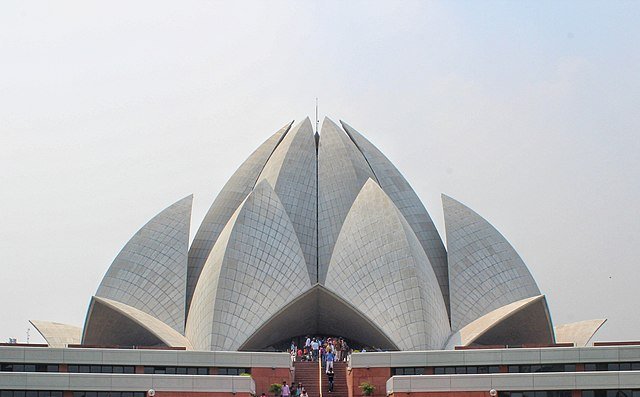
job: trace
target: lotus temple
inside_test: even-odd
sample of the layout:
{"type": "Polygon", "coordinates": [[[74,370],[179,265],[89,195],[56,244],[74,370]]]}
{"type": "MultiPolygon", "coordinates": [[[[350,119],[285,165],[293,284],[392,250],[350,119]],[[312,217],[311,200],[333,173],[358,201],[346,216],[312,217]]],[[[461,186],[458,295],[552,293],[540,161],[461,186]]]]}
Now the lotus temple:
{"type": "Polygon", "coordinates": [[[83,327],[48,321],[31,320],[47,344],[0,344],[0,397],[153,397],[248,396],[268,391],[269,385],[283,381],[304,383],[311,397],[329,394],[319,363],[292,361],[285,349],[291,341],[301,341],[308,335],[341,336],[357,349],[344,362],[336,363],[336,397],[360,396],[362,381],[374,386],[376,396],[473,397],[640,397],[640,342],[590,342],[605,320],[595,319],[560,325],[553,324],[545,296],[517,252],[492,224],[457,199],[442,195],[445,235],[439,234],[426,207],[402,175],[381,151],[350,125],[325,118],[318,132],[308,119],[286,124],[249,155],[220,191],[194,235],[190,236],[192,195],[169,205],[134,234],[111,263],[89,304],[83,327]]]}

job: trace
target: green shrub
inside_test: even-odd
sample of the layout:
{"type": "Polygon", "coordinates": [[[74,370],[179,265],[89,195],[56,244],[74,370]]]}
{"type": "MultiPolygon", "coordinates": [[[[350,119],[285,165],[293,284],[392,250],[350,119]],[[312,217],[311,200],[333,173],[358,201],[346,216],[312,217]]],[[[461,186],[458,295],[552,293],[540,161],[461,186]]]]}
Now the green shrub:
{"type": "Polygon", "coordinates": [[[375,390],[375,386],[370,383],[366,382],[362,382],[359,386],[364,396],[372,396],[375,390]]]}
{"type": "Polygon", "coordinates": [[[282,384],[276,383],[274,383],[270,385],[269,390],[270,393],[273,393],[274,396],[278,396],[281,392],[282,388],[282,384]]]}

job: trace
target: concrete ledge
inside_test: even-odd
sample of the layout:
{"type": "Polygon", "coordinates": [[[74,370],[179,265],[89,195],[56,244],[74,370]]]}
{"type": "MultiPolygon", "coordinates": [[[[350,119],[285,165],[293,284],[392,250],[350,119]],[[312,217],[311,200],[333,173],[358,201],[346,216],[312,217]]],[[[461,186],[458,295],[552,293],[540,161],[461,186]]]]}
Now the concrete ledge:
{"type": "Polygon", "coordinates": [[[251,352],[219,352],[172,350],[114,349],[25,347],[21,346],[0,346],[0,363],[78,364],[111,365],[185,366],[198,367],[248,367],[289,368],[291,364],[289,353],[251,352]]]}
{"type": "Polygon", "coordinates": [[[492,389],[513,391],[520,390],[579,390],[602,389],[640,389],[640,371],[604,371],[600,372],[532,373],[513,373],[461,375],[427,375],[393,376],[386,383],[387,394],[397,393],[438,392],[463,392],[480,391],[487,392],[492,389]]]}
{"type": "Polygon", "coordinates": [[[82,374],[60,373],[19,373],[7,372],[0,374],[0,389],[19,390],[40,390],[45,389],[78,391],[82,390],[95,391],[108,391],[112,390],[125,391],[142,391],[152,389],[159,391],[188,392],[255,393],[255,382],[250,376],[198,375],[155,375],[133,374],[82,374]]]}
{"type": "Polygon", "coordinates": [[[453,350],[421,351],[380,352],[353,353],[350,357],[350,368],[381,367],[405,367],[503,365],[534,364],[559,364],[563,363],[572,364],[606,362],[628,362],[640,360],[640,346],[619,346],[524,348],[503,349],[453,350]]]}

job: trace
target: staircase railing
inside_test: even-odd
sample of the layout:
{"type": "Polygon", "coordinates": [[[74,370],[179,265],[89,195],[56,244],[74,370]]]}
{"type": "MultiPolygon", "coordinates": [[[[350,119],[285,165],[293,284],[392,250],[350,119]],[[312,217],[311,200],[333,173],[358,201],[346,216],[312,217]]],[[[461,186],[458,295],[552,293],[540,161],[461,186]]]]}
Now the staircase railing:
{"type": "Polygon", "coordinates": [[[318,379],[319,393],[319,397],[321,397],[323,396],[322,389],[322,361],[320,358],[318,361],[318,367],[319,375],[318,379]]]}

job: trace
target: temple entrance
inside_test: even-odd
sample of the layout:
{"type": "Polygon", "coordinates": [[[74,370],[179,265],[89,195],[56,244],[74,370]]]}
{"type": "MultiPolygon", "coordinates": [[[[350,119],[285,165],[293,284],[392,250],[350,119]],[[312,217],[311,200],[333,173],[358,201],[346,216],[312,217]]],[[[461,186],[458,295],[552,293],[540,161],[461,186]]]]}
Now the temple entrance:
{"type": "Polygon", "coordinates": [[[318,284],[285,307],[257,330],[238,350],[243,351],[287,350],[292,340],[304,344],[304,340],[295,339],[309,336],[324,336],[341,337],[348,341],[350,348],[365,347],[375,350],[400,350],[386,334],[355,308],[324,287],[318,284]]]}

